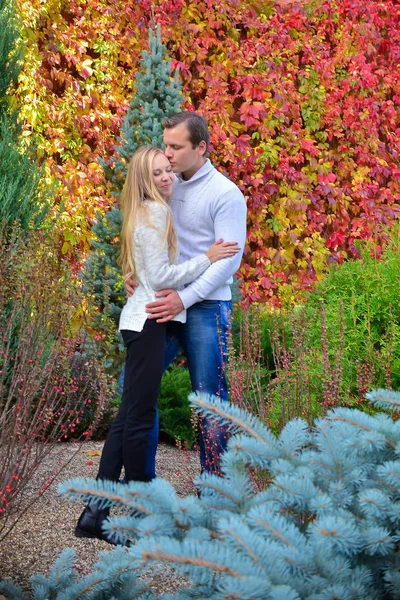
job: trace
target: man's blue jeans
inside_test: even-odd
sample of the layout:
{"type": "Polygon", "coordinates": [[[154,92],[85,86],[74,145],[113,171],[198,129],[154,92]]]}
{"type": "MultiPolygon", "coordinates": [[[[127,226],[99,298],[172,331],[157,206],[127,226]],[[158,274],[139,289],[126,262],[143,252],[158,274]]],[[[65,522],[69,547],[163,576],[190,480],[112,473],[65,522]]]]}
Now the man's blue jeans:
{"type": "MultiPolygon", "coordinates": [[[[205,300],[190,307],[187,311],[187,321],[184,325],[174,321],[168,322],[166,344],[164,371],[168,368],[181,349],[187,360],[193,391],[201,391],[219,396],[222,400],[228,400],[227,383],[225,373],[225,368],[227,357],[228,335],[232,305],[231,301],[205,300]]],[[[218,472],[220,456],[226,447],[227,441],[226,433],[223,427],[216,426],[207,419],[202,419],[200,423],[200,451],[201,471],[218,472]]],[[[147,462],[149,478],[155,478],[155,461],[158,439],[158,414],[148,438],[148,458],[147,462]]]]}
{"type": "MultiPolygon", "coordinates": [[[[232,301],[205,300],[190,307],[187,311],[187,320],[184,325],[172,321],[168,323],[166,344],[165,369],[169,366],[181,348],[187,361],[193,391],[201,391],[218,396],[224,400],[228,400],[228,392],[225,371],[228,349],[228,333],[232,308],[232,301]]],[[[205,418],[200,420],[200,458],[202,471],[215,472],[219,471],[220,456],[226,447],[227,441],[225,428],[215,425],[205,418]]]]}

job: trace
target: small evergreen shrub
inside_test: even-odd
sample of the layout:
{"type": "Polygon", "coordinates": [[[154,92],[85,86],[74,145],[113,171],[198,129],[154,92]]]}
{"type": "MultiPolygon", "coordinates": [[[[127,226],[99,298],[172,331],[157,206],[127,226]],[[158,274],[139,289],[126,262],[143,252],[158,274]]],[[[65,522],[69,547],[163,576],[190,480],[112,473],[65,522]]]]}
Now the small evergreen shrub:
{"type": "Polygon", "coordinates": [[[192,410],[189,402],[188,397],[192,390],[189,373],[186,367],[172,365],[164,374],[162,379],[160,392],[157,404],[159,413],[159,425],[161,434],[166,434],[168,438],[184,444],[188,448],[192,447],[196,440],[195,428],[193,427],[192,410]]]}
{"type": "MultiPolygon", "coordinates": [[[[123,540],[136,541],[132,546],[101,554],[91,574],[79,579],[73,567],[73,552],[69,548],[56,560],[49,578],[39,575],[32,577],[32,599],[139,599],[187,600],[191,599],[290,600],[392,600],[400,598],[399,524],[400,520],[400,421],[395,421],[387,414],[368,415],[356,409],[336,408],[316,421],[311,431],[302,419],[291,420],[277,437],[253,416],[218,399],[192,395],[191,402],[202,414],[222,421],[230,427],[232,436],[222,460],[224,477],[204,473],[197,481],[202,497],[180,498],[166,481],[156,479],[149,483],[131,482],[127,484],[78,479],[65,482],[60,489],[71,499],[126,509],[126,514],[112,517],[105,527],[123,540]],[[167,565],[186,577],[186,586],[174,592],[162,593],[151,587],[152,581],[167,565]],[[252,468],[269,471],[270,483],[261,493],[255,489],[249,473],[252,468]]],[[[379,390],[368,395],[369,399],[382,410],[399,411],[400,393],[379,390]]],[[[10,600],[23,600],[28,597],[12,582],[1,582],[0,591],[10,600]]]]}

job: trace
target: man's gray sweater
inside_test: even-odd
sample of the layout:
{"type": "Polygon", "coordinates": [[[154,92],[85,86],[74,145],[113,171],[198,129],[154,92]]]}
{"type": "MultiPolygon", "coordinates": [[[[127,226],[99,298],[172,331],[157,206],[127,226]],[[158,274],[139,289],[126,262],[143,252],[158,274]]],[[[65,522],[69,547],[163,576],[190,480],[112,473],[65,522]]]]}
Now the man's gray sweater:
{"type": "Polygon", "coordinates": [[[233,280],[233,275],[239,267],[246,238],[246,205],[244,197],[237,186],[214,168],[208,158],[206,162],[187,182],[178,176],[174,189],[171,205],[174,218],[174,224],[179,241],[180,251],[179,261],[183,262],[205,253],[214,242],[221,238],[225,241],[237,241],[242,251],[232,257],[215,262],[200,276],[183,290],[178,292],[185,308],[188,308],[197,302],[204,300],[231,300],[230,284],[233,280]]]}

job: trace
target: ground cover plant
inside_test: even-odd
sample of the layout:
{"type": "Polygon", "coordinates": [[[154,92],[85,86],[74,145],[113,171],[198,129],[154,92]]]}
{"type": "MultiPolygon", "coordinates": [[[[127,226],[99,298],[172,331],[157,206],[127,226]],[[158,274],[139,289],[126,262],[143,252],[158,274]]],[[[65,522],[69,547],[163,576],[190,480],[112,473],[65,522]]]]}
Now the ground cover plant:
{"type": "MultiPolygon", "coordinates": [[[[131,482],[126,484],[79,479],[67,481],[60,487],[69,498],[79,501],[100,501],[106,506],[123,508],[127,514],[112,517],[106,527],[122,540],[130,539],[136,543],[101,555],[91,574],[80,579],[73,567],[73,552],[67,549],[55,563],[49,577],[38,575],[32,578],[32,596],[27,596],[11,582],[1,582],[0,589],[10,600],[49,598],[68,600],[72,598],[136,598],[172,600],[198,598],[256,600],[328,600],[350,598],[361,600],[396,599],[400,595],[399,514],[400,463],[399,459],[400,425],[383,412],[372,417],[356,409],[337,408],[316,421],[312,431],[302,419],[292,420],[277,437],[253,416],[218,399],[193,395],[192,401],[197,410],[226,423],[232,434],[223,461],[224,478],[204,473],[197,481],[201,497],[179,498],[167,482],[157,479],[150,483],[131,482]],[[167,566],[186,576],[182,589],[170,593],[156,592],[150,587],[154,578],[167,566]],[[268,487],[260,492],[252,485],[251,468],[266,470],[271,474],[268,487]]],[[[385,411],[400,410],[400,393],[379,390],[368,395],[369,399],[385,411]]]]}

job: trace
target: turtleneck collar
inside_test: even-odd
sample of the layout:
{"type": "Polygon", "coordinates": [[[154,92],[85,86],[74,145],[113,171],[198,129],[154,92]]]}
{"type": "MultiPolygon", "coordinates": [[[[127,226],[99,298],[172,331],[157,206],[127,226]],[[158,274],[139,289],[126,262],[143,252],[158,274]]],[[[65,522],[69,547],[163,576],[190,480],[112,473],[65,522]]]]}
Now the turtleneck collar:
{"type": "Polygon", "coordinates": [[[207,157],[206,161],[202,167],[188,180],[184,180],[181,175],[182,174],[176,174],[176,176],[180,184],[187,184],[192,183],[210,172],[213,168],[211,162],[207,157]]]}

